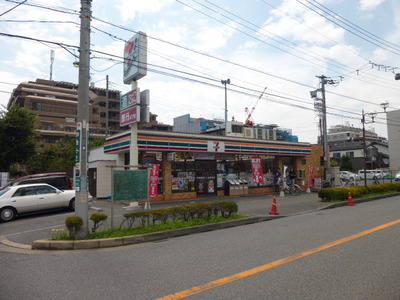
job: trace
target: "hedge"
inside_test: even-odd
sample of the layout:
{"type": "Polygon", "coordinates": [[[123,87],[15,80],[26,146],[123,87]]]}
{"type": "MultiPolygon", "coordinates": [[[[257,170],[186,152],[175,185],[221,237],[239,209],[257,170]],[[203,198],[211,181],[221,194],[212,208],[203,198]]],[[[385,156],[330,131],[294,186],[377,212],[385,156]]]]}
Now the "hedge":
{"type": "Polygon", "coordinates": [[[226,217],[230,216],[238,211],[237,203],[233,201],[216,201],[208,203],[203,203],[191,204],[173,207],[129,213],[124,214],[124,219],[121,224],[120,227],[126,222],[127,227],[132,227],[137,219],[139,220],[143,227],[149,224],[151,219],[154,225],[157,221],[164,224],[169,218],[173,222],[180,220],[187,221],[191,219],[202,218],[210,218],[212,215],[226,217]]]}
{"type": "Polygon", "coordinates": [[[343,201],[348,199],[348,193],[350,192],[353,198],[353,199],[372,194],[379,194],[393,192],[400,192],[400,183],[387,183],[383,184],[379,184],[366,186],[341,187],[337,188],[323,188],[319,190],[318,195],[321,200],[325,202],[334,201],[343,201]]]}

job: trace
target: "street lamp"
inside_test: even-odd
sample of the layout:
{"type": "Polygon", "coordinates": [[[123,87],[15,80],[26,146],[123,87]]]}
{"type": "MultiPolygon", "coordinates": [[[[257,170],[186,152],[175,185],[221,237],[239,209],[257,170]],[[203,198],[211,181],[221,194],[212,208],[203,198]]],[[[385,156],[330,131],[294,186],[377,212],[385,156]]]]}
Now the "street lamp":
{"type": "Polygon", "coordinates": [[[227,134],[227,84],[230,84],[230,79],[226,79],[228,80],[221,80],[221,85],[222,83],[225,87],[225,137],[227,134]]]}
{"type": "Polygon", "coordinates": [[[368,113],[364,113],[364,110],[362,110],[362,117],[361,121],[363,126],[363,157],[364,177],[364,185],[366,188],[367,184],[367,179],[366,168],[367,170],[366,163],[366,149],[365,124],[375,123],[375,117],[379,114],[386,113],[386,110],[389,105],[388,101],[385,101],[380,104],[384,111],[380,112],[372,111],[368,113]],[[368,115],[371,119],[371,121],[366,121],[365,116],[368,115]]]}

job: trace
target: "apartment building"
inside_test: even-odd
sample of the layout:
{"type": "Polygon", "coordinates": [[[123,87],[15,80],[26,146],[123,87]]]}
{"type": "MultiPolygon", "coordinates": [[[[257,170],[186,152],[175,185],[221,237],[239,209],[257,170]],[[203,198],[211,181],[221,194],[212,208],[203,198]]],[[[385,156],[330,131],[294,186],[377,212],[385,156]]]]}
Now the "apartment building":
{"type": "MultiPolygon", "coordinates": [[[[364,168],[364,140],[362,128],[356,128],[348,124],[346,125],[335,125],[328,129],[328,143],[330,150],[330,157],[340,162],[340,158],[345,155],[351,157],[354,170],[356,171],[364,168]]],[[[370,130],[365,130],[366,154],[366,163],[368,169],[381,168],[387,168],[389,165],[389,152],[387,139],[370,130]]]]}
{"type": "MultiPolygon", "coordinates": [[[[54,143],[66,136],[74,137],[76,130],[78,103],[78,84],[40,79],[39,80],[21,83],[13,90],[8,104],[8,108],[15,104],[29,109],[38,116],[36,123],[39,142],[41,144],[49,144],[54,143]]],[[[107,135],[118,133],[128,127],[119,127],[120,99],[120,91],[114,90],[108,90],[91,86],[89,93],[89,129],[91,138],[103,138],[107,135]]]]}

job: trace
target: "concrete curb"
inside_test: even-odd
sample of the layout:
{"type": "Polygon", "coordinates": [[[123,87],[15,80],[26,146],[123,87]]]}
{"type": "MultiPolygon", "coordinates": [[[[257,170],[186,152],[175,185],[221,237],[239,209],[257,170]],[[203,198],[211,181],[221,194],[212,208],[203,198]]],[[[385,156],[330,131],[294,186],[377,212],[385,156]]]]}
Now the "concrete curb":
{"type": "Polygon", "coordinates": [[[9,240],[5,237],[1,235],[0,236],[0,244],[10,247],[22,249],[26,250],[30,250],[31,249],[31,245],[17,243],[9,240]]]}

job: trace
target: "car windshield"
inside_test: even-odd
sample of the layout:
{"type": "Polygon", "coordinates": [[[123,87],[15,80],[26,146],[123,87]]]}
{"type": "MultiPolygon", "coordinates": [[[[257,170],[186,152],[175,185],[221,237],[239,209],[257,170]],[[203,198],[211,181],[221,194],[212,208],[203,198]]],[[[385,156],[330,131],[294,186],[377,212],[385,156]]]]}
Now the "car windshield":
{"type": "Polygon", "coordinates": [[[5,188],[5,189],[0,191],[0,196],[1,196],[10,190],[10,188],[5,188]]]}

